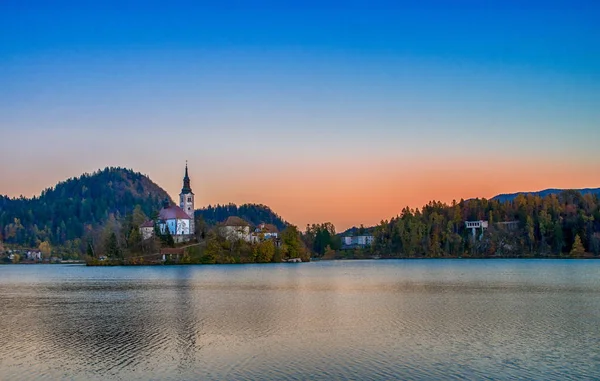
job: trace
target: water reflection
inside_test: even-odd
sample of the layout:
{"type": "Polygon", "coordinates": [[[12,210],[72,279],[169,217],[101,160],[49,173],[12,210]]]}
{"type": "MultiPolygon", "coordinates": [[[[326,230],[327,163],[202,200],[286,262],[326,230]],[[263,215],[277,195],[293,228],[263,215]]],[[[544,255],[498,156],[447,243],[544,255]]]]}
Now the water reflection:
{"type": "Polygon", "coordinates": [[[0,378],[5,379],[312,379],[523,379],[591,379],[600,372],[600,261],[390,261],[317,263],[292,265],[134,267],[109,269],[59,266],[0,266],[0,319],[7,328],[0,331],[0,378]]]}

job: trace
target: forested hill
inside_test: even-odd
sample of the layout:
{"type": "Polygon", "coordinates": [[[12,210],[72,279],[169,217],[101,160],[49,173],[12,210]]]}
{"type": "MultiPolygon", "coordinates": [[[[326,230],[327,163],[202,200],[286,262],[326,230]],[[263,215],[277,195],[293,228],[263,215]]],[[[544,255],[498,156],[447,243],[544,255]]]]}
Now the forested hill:
{"type": "Polygon", "coordinates": [[[112,213],[118,218],[132,212],[135,206],[140,205],[144,213],[150,215],[159,208],[163,199],[170,198],[166,192],[146,176],[128,169],[120,168],[106,168],[91,174],[85,174],[79,177],[69,179],[43,191],[39,197],[13,199],[0,195],[0,241],[33,247],[37,246],[40,241],[48,241],[53,245],[64,245],[81,246],[81,242],[89,231],[104,224],[112,213]]]}
{"type": "Polygon", "coordinates": [[[255,226],[261,223],[272,224],[276,226],[281,231],[287,226],[287,222],[285,221],[268,207],[260,204],[245,204],[238,206],[234,204],[229,204],[227,205],[223,205],[209,206],[202,209],[196,210],[196,216],[201,216],[208,225],[215,225],[225,220],[231,216],[237,216],[242,218],[251,224],[255,226]]]}
{"type": "MultiPolygon", "coordinates": [[[[519,195],[525,195],[529,194],[534,196],[545,197],[552,194],[557,195],[565,190],[559,189],[545,189],[545,190],[534,192],[520,192],[508,194],[501,194],[496,196],[491,199],[496,200],[502,202],[512,201],[519,195]]],[[[583,189],[575,189],[583,195],[590,194],[594,194],[600,196],[600,188],[587,188],[583,189]]]]}

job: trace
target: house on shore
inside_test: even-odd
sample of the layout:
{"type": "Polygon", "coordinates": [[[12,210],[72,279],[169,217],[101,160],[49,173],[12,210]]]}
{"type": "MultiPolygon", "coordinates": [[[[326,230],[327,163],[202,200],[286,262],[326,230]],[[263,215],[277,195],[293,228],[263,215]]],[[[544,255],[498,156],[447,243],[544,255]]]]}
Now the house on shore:
{"type": "Polygon", "coordinates": [[[358,236],[345,236],[341,238],[342,242],[342,249],[347,249],[364,248],[372,245],[374,241],[374,235],[360,235],[358,236]]]}
{"type": "Polygon", "coordinates": [[[220,224],[217,228],[218,233],[223,237],[228,240],[242,240],[250,242],[252,241],[252,237],[250,233],[250,224],[246,221],[239,217],[235,216],[230,216],[225,221],[220,224]]]}
{"type": "Polygon", "coordinates": [[[252,243],[256,243],[267,240],[274,240],[276,245],[279,245],[279,230],[275,225],[262,223],[252,230],[250,223],[239,217],[235,216],[230,216],[216,228],[220,235],[228,240],[243,240],[252,243]]]}

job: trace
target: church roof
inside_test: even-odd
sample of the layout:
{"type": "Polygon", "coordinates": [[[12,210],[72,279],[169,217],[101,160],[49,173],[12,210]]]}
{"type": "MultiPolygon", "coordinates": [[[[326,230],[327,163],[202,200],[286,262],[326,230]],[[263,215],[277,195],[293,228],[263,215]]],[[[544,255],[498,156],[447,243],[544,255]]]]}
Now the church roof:
{"type": "Polygon", "coordinates": [[[227,218],[227,220],[221,225],[226,226],[249,226],[249,223],[242,219],[242,218],[235,216],[231,216],[227,218]]]}
{"type": "Polygon", "coordinates": [[[154,227],[154,222],[150,220],[145,222],[139,227],[145,228],[150,227],[154,227]]]}
{"type": "Polygon", "coordinates": [[[271,224],[266,224],[264,225],[264,229],[266,232],[273,233],[278,233],[279,231],[277,227],[275,225],[271,224]]]}
{"type": "Polygon", "coordinates": [[[257,229],[257,231],[259,231],[265,233],[278,233],[279,231],[277,227],[275,225],[271,224],[266,224],[262,223],[264,224],[259,225],[257,229]]]}
{"type": "Polygon", "coordinates": [[[190,220],[191,218],[185,212],[185,211],[178,206],[174,205],[161,209],[159,213],[159,218],[166,221],[166,220],[177,219],[186,219],[190,220]]]}

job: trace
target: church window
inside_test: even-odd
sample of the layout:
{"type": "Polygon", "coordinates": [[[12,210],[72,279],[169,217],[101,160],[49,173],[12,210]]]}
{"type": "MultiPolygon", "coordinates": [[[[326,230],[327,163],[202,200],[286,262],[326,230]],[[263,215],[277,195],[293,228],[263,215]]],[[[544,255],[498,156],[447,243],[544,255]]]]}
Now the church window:
{"type": "Polygon", "coordinates": [[[192,202],[192,198],[190,197],[188,197],[188,202],[192,202]]]}

